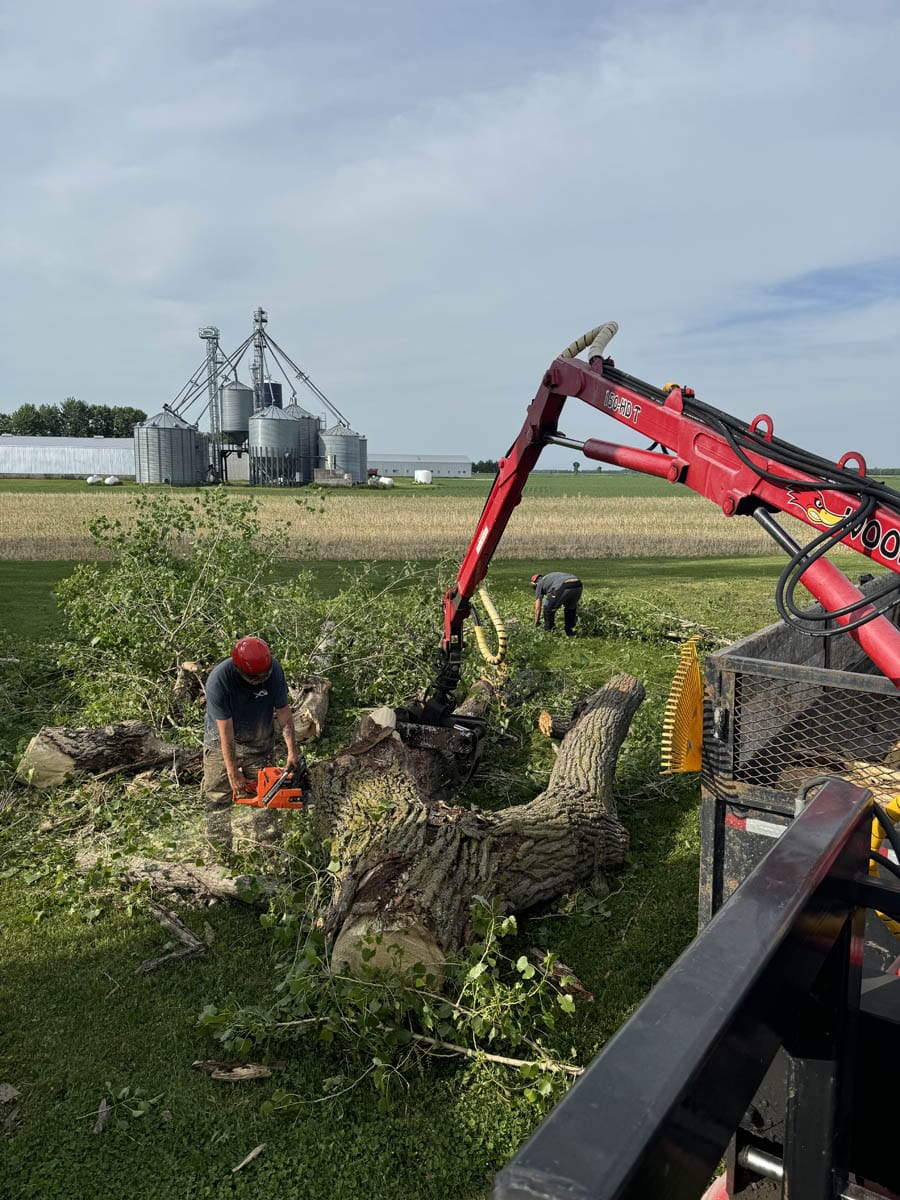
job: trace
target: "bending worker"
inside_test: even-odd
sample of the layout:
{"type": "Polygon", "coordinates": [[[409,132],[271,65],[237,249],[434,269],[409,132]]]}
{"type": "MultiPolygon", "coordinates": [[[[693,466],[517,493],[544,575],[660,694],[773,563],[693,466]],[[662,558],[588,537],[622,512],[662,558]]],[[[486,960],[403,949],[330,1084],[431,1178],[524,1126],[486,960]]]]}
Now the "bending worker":
{"type": "MultiPolygon", "coordinates": [[[[297,749],[294,725],[283,669],[263,640],[249,636],[237,640],[229,657],[216,665],[206,683],[203,792],[206,800],[208,838],[218,849],[228,851],[232,848],[232,796],[250,796],[255,794],[255,785],[244,771],[249,771],[254,777],[259,768],[274,765],[275,723],[281,730],[287,750],[287,766],[300,776],[306,774],[305,760],[297,749]]],[[[279,832],[278,813],[267,809],[252,808],[253,831],[261,845],[277,842],[279,832]]]]}
{"type": "Polygon", "coordinates": [[[535,591],[534,622],[536,626],[540,624],[542,608],[545,631],[550,631],[554,628],[556,612],[561,606],[564,611],[564,626],[566,636],[573,637],[577,616],[577,607],[582,594],[582,583],[576,576],[563,572],[552,572],[545,575],[534,574],[530,579],[535,591]]]}

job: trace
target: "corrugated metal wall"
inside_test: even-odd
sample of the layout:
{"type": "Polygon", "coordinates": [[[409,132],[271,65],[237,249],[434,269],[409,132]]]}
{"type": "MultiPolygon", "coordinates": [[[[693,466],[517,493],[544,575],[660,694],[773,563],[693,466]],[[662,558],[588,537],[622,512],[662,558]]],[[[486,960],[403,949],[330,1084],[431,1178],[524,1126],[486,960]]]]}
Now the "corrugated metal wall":
{"type": "Polygon", "coordinates": [[[430,469],[435,477],[470,477],[472,473],[472,460],[462,458],[456,459],[450,456],[406,455],[398,455],[368,450],[368,468],[379,470],[382,475],[406,477],[413,477],[415,470],[430,469]]]}
{"type": "Polygon", "coordinates": [[[91,474],[116,475],[122,478],[133,478],[135,474],[133,439],[81,438],[32,438],[0,435],[0,475],[34,476],[87,476],[91,474]]]}

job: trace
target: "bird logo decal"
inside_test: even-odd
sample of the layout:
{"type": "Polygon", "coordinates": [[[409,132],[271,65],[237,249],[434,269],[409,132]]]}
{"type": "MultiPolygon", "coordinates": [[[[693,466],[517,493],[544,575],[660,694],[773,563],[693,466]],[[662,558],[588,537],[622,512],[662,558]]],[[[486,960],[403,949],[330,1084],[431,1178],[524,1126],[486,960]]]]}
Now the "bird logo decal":
{"type": "Polygon", "coordinates": [[[836,513],[828,508],[820,490],[810,494],[813,496],[811,501],[804,499],[793,490],[788,490],[787,494],[790,504],[800,508],[810,522],[827,527],[832,527],[842,520],[846,513],[836,513]]]}

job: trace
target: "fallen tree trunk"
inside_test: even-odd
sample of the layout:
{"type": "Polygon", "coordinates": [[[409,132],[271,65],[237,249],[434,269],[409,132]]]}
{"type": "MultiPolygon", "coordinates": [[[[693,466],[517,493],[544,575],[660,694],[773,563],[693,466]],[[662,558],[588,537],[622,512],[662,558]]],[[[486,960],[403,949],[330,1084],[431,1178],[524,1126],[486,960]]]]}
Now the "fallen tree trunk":
{"type": "Polygon", "coordinates": [[[74,776],[85,773],[97,776],[108,776],[118,773],[132,773],[152,768],[171,768],[180,775],[197,776],[202,768],[202,753],[199,748],[186,747],[165,742],[157,737],[150,726],[137,721],[126,721],[115,724],[88,728],[63,727],[43,727],[30,741],[17,767],[17,778],[37,788],[58,786],[74,776]]]}
{"type": "MultiPolygon", "coordinates": [[[[314,767],[312,820],[318,834],[331,844],[332,857],[339,861],[334,899],[325,921],[334,969],[359,967],[362,938],[382,935],[372,962],[388,965],[392,946],[399,946],[406,964],[422,963],[440,980],[444,959],[470,939],[469,913],[476,897],[498,898],[505,913],[525,910],[621,865],[629,846],[628,833],[617,818],[612,787],[618,752],[645,691],[633,677],[621,674],[588,699],[563,741],[546,791],[529,803],[497,812],[462,809],[434,796],[434,775],[418,746],[407,744],[389,720],[364,722],[354,743],[337,757],[314,767]]],[[[450,729],[445,753],[458,751],[450,729]]]]}
{"type": "MultiPolygon", "coordinates": [[[[227,868],[149,859],[138,856],[131,856],[117,862],[118,878],[125,884],[149,883],[155,896],[191,895],[195,897],[231,900],[274,892],[276,885],[274,879],[256,876],[235,876],[227,868]]],[[[76,868],[80,874],[86,874],[105,858],[101,853],[84,851],[76,855],[76,868]]]]}

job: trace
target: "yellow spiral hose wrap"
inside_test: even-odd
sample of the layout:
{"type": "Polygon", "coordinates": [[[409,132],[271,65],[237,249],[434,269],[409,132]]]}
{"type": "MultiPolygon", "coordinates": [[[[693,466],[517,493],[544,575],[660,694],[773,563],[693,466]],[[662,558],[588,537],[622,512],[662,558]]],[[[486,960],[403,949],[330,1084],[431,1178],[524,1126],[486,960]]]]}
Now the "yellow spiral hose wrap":
{"type": "Polygon", "coordinates": [[[485,587],[480,587],[478,594],[486,612],[491,621],[497,636],[497,649],[495,653],[490,650],[484,631],[475,613],[475,636],[479,651],[486,662],[491,665],[501,664],[506,659],[508,635],[505,625],[485,587]]]}

